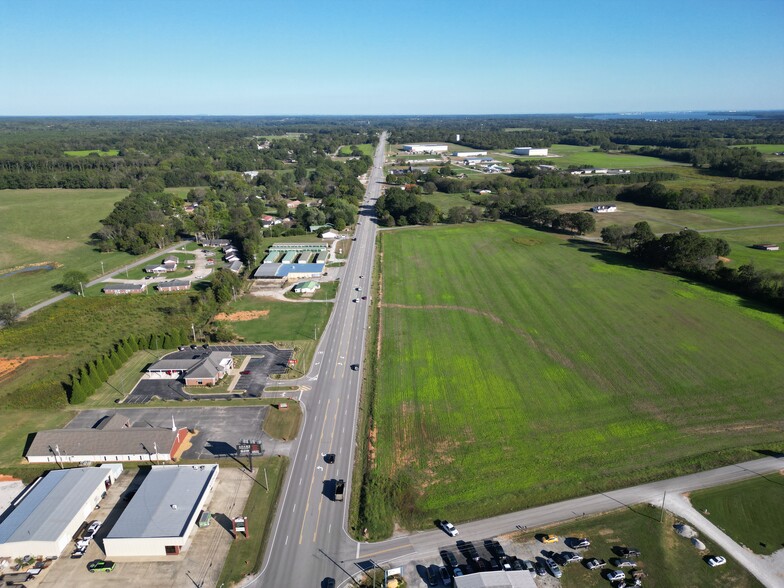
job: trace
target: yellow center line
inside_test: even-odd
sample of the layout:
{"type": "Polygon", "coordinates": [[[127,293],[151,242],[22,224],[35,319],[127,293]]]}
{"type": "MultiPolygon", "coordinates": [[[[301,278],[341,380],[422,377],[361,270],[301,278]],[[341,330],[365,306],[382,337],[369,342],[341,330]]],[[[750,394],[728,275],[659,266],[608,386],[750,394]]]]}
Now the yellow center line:
{"type": "MultiPolygon", "coordinates": [[[[333,446],[334,438],[339,411],[339,397],[336,401],[336,410],[330,442],[330,450],[333,446]]],[[[315,543],[319,526],[321,509],[322,508],[323,500],[319,500],[319,504],[318,508],[316,524],[313,536],[313,540],[315,543]]],[[[325,469],[324,474],[324,479],[326,479],[327,473],[325,469]]]]}
{"type": "MultiPolygon", "coordinates": [[[[310,496],[312,492],[312,488],[315,478],[315,474],[317,470],[314,469],[313,472],[306,502],[305,510],[303,516],[303,520],[299,540],[299,544],[302,544],[302,539],[306,520],[310,502],[310,496]]],[[[324,430],[326,422],[326,417],[322,425],[322,429],[320,438],[319,443],[319,447],[323,438],[324,430]]],[[[328,410],[330,401],[329,399],[325,411],[325,416],[328,410]]]]}

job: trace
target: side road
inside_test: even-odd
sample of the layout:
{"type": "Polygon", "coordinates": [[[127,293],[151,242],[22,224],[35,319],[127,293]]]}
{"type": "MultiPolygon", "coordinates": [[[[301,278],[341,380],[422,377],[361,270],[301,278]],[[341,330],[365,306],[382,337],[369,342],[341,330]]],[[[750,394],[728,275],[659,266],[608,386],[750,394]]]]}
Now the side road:
{"type": "Polygon", "coordinates": [[[667,498],[666,509],[677,516],[685,520],[720,546],[727,554],[737,561],[759,580],[764,585],[769,588],[779,588],[784,586],[784,558],[778,558],[774,556],[761,556],[740,545],[696,510],[685,495],[678,494],[667,498]]]}
{"type": "MultiPolygon", "coordinates": [[[[112,270],[85,284],[86,288],[108,280],[110,276],[136,267],[158,258],[162,255],[171,252],[187,243],[187,241],[181,241],[165,249],[159,250],[152,254],[144,257],[124,266],[112,270]]],[[[72,293],[68,292],[56,296],[32,306],[22,311],[19,316],[20,319],[26,318],[35,312],[39,310],[73,295],[72,293]]]]}

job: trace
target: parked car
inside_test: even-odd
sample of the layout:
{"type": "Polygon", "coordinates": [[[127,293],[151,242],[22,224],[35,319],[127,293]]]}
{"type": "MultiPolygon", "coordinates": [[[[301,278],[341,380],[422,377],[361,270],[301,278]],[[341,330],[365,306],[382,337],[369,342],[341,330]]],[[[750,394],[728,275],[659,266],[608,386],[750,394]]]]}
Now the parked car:
{"type": "Polygon", "coordinates": [[[586,538],[581,538],[577,540],[573,543],[573,548],[577,549],[581,549],[586,548],[590,546],[590,541],[586,538]]]}
{"type": "Polygon", "coordinates": [[[93,521],[89,526],[85,532],[82,538],[89,540],[93,539],[95,535],[102,525],[101,521],[93,521]]]}
{"type": "Polygon", "coordinates": [[[552,575],[556,578],[560,578],[562,576],[562,572],[560,568],[556,562],[549,558],[545,560],[545,564],[549,570],[552,575]]]}
{"type": "Polygon", "coordinates": [[[559,538],[555,535],[545,534],[542,538],[542,542],[546,544],[549,544],[558,542],[559,538]]]}
{"type": "Polygon", "coordinates": [[[717,567],[725,564],[727,560],[722,556],[713,556],[708,558],[707,562],[710,567],[717,567]]]}
{"type": "Polygon", "coordinates": [[[519,571],[523,571],[526,569],[522,561],[516,558],[514,558],[511,562],[511,564],[512,570],[519,571]]]}
{"type": "Polygon", "coordinates": [[[452,537],[456,536],[459,534],[456,528],[452,524],[445,520],[440,522],[440,526],[446,533],[452,537]]]}
{"type": "Polygon", "coordinates": [[[464,575],[460,567],[459,566],[455,566],[452,571],[452,575],[455,577],[463,576],[464,575]]]}
{"type": "Polygon", "coordinates": [[[637,548],[629,547],[621,547],[619,550],[620,555],[627,557],[637,557],[641,556],[641,552],[637,548]]]}
{"type": "Polygon", "coordinates": [[[452,583],[452,579],[446,567],[441,566],[439,569],[439,574],[440,572],[441,579],[444,585],[451,585],[452,583]]]}
{"type": "Polygon", "coordinates": [[[604,573],[605,578],[609,581],[614,582],[624,580],[625,576],[624,572],[617,570],[605,570],[604,573]]]}
{"type": "Polygon", "coordinates": [[[572,563],[582,561],[583,557],[576,553],[567,551],[565,551],[561,554],[563,558],[567,563],[572,563]]]}
{"type": "Polygon", "coordinates": [[[610,564],[616,567],[621,568],[630,568],[636,566],[635,562],[628,559],[622,558],[610,558],[610,564]]]}
{"type": "Polygon", "coordinates": [[[535,573],[539,576],[544,576],[546,573],[546,569],[543,563],[539,561],[534,562],[534,567],[535,573]]]}
{"type": "Polygon", "coordinates": [[[97,571],[100,572],[110,572],[114,570],[116,566],[115,562],[111,561],[101,560],[96,560],[92,562],[87,566],[89,572],[93,573],[97,571]]]}
{"type": "Polygon", "coordinates": [[[428,586],[436,586],[439,580],[437,571],[433,566],[428,569],[428,586]]]}
{"type": "Polygon", "coordinates": [[[585,561],[585,566],[590,570],[601,568],[606,565],[606,561],[601,559],[591,558],[585,561]]]}
{"type": "Polygon", "coordinates": [[[332,577],[328,577],[324,579],[323,583],[323,587],[326,588],[335,588],[335,581],[332,577]]]}
{"type": "Polygon", "coordinates": [[[441,550],[440,554],[444,562],[451,568],[458,567],[458,563],[456,558],[452,552],[447,550],[441,550]]]}
{"type": "Polygon", "coordinates": [[[496,558],[491,558],[490,561],[490,566],[491,570],[495,571],[499,571],[501,568],[501,566],[496,558]]]}

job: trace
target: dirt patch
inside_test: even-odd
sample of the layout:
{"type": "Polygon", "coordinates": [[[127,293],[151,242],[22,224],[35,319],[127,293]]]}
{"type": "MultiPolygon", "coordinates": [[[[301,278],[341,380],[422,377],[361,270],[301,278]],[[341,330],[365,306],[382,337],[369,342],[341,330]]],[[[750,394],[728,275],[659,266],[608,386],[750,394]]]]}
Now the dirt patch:
{"type": "Polygon", "coordinates": [[[13,372],[26,363],[30,361],[52,357],[64,357],[61,355],[48,355],[43,356],[26,356],[15,358],[0,358],[0,381],[10,376],[13,372]]]}
{"type": "Polygon", "coordinates": [[[0,474],[0,483],[7,482],[22,481],[12,476],[4,474],[0,474]]]}
{"type": "Polygon", "coordinates": [[[369,469],[373,469],[375,467],[376,459],[376,452],[375,447],[377,436],[377,431],[374,425],[369,428],[368,439],[368,457],[369,469]]]}
{"type": "Polygon", "coordinates": [[[718,259],[724,263],[730,263],[732,260],[729,258],[721,256],[719,256],[718,259]]]}
{"type": "Polygon", "coordinates": [[[226,313],[218,313],[213,319],[217,321],[236,322],[241,322],[253,320],[259,318],[263,318],[268,316],[270,311],[268,310],[260,310],[256,311],[240,311],[228,314],[226,313]]]}

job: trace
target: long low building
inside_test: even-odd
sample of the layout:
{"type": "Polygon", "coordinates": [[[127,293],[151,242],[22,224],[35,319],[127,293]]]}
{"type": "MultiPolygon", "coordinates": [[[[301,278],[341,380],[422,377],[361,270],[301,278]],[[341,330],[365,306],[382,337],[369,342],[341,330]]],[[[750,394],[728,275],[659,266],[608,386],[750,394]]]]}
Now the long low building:
{"type": "Polygon", "coordinates": [[[183,379],[186,385],[190,386],[209,385],[216,385],[234,366],[231,352],[220,351],[196,352],[192,353],[188,351],[189,357],[169,357],[182,355],[178,353],[174,353],[152,364],[146,370],[150,378],[165,379],[183,379]]]}
{"type": "Polygon", "coordinates": [[[130,421],[118,414],[107,418],[95,428],[72,428],[38,431],[24,456],[31,463],[58,463],[149,461],[172,461],[189,433],[186,428],[159,429],[148,427],[132,427],[130,421]]]}
{"type": "Polygon", "coordinates": [[[123,470],[119,463],[92,468],[75,468],[51,471],[37,481],[9,508],[0,524],[0,557],[15,558],[27,555],[50,557],[59,556],[123,470]]]}
{"type": "Polygon", "coordinates": [[[185,548],[191,533],[194,529],[201,510],[205,507],[217,480],[219,467],[216,463],[207,465],[153,466],[142,482],[137,491],[117,521],[103,541],[107,558],[139,557],[161,557],[177,555],[185,548]]]}
{"type": "Polygon", "coordinates": [[[290,263],[268,263],[260,265],[253,275],[253,279],[281,280],[281,281],[305,279],[319,277],[323,274],[325,265],[324,263],[308,263],[304,264],[290,263]]]}
{"type": "Polygon", "coordinates": [[[402,146],[403,151],[411,153],[446,153],[450,148],[445,144],[437,144],[427,143],[425,144],[407,144],[402,146]]]}

